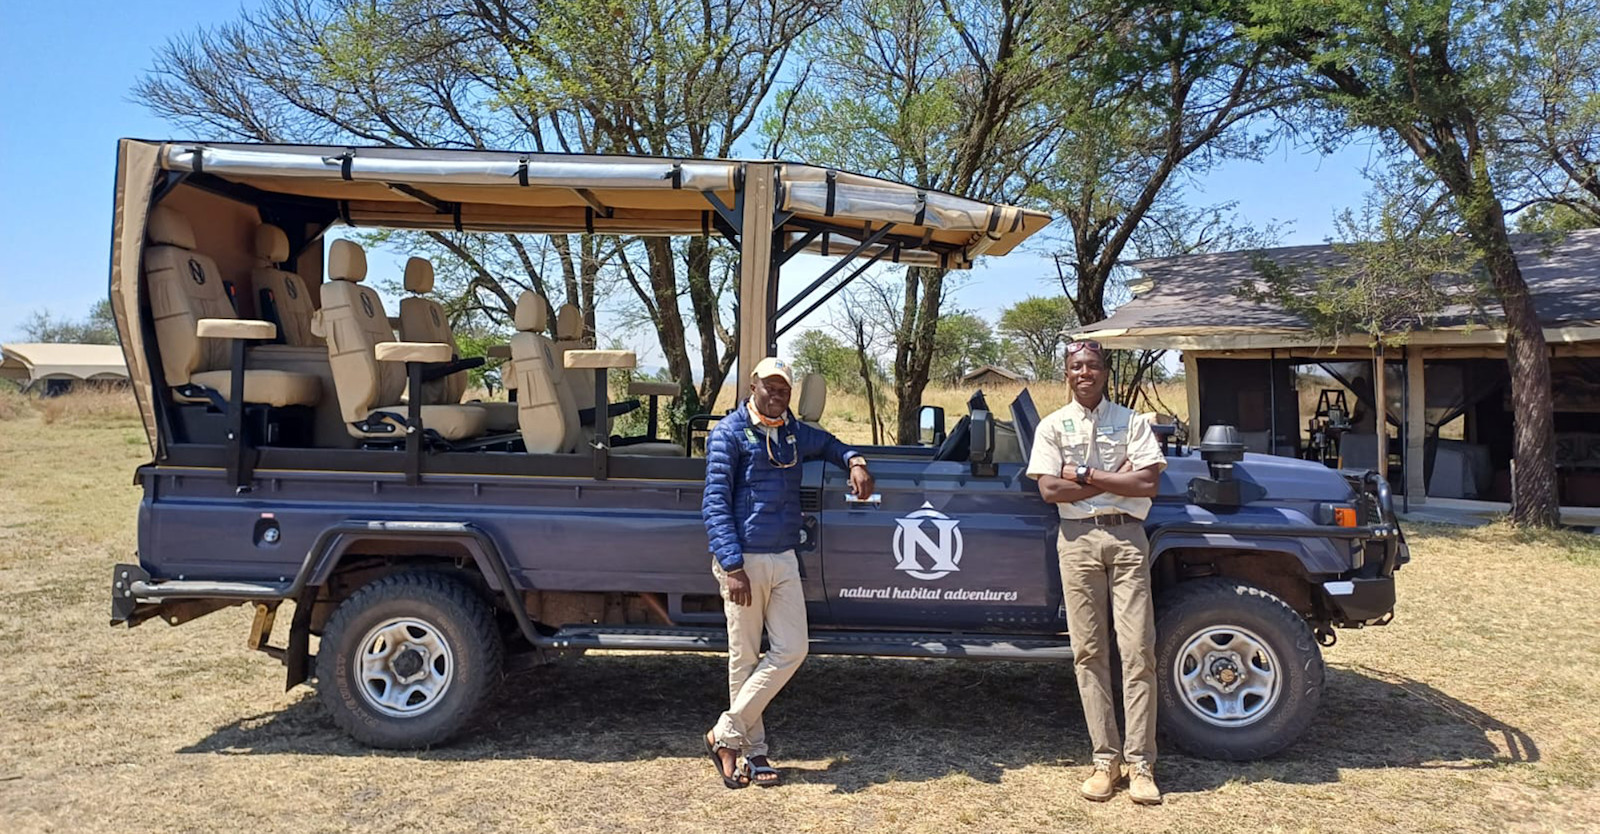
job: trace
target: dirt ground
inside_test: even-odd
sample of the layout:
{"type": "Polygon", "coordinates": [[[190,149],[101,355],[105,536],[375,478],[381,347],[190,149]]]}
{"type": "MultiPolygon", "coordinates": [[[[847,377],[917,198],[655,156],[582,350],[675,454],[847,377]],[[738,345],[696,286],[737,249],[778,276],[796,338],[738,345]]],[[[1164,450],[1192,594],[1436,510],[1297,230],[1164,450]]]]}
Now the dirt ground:
{"type": "Polygon", "coordinates": [[[1169,801],[1159,808],[1136,808],[1123,796],[1101,805],[1076,798],[1089,752],[1070,670],[1064,666],[813,658],[768,714],[775,758],[791,779],[783,789],[728,791],[714,778],[698,740],[725,698],[721,657],[606,654],[512,676],[463,742],[418,755],[371,751],[342,738],[305,686],[283,693],[281,666],[243,648],[249,613],[233,608],[175,629],[155,622],[130,630],[107,627],[109,566],[133,556],[139,492],[130,485],[133,468],[148,455],[138,423],[115,408],[48,414],[20,406],[0,419],[0,831],[647,831],[1199,831],[1372,832],[1600,830],[1600,608],[1600,546],[1594,537],[1565,534],[1526,537],[1506,528],[1409,530],[1415,561],[1401,573],[1399,615],[1390,627],[1348,633],[1326,654],[1330,669],[1322,711],[1306,737],[1275,759],[1247,764],[1212,763],[1165,750],[1158,771],[1169,801]]]}

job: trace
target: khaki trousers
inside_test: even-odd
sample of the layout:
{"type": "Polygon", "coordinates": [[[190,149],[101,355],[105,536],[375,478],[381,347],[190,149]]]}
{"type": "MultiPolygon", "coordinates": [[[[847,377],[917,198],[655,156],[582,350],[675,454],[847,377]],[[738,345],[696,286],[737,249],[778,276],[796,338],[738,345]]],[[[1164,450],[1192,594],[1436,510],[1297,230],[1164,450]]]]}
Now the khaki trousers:
{"type": "Polygon", "coordinates": [[[714,561],[713,568],[723,596],[729,643],[728,664],[730,707],[719,718],[712,738],[722,746],[738,749],[746,756],[766,756],[768,748],[762,716],[767,706],[791,678],[808,653],[808,627],[805,601],[795,553],[791,550],[780,553],[745,553],[743,566],[751,587],[751,603],[743,607],[730,601],[725,571],[714,561]],[[763,629],[766,633],[769,647],[764,656],[760,652],[763,629]]]}
{"type": "Polygon", "coordinates": [[[1142,526],[1138,522],[1108,527],[1062,519],[1058,539],[1058,552],[1067,619],[1079,691],[1096,760],[1155,763],[1156,700],[1155,631],[1148,558],[1149,544],[1142,526]],[[1112,628],[1121,655],[1127,735],[1125,748],[1117,726],[1110,665],[1112,628]]]}

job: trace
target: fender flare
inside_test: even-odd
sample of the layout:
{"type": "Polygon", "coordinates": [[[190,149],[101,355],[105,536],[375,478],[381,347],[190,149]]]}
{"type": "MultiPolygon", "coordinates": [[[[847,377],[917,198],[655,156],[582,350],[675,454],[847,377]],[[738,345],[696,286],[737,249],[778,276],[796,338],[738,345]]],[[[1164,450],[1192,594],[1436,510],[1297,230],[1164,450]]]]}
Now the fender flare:
{"type": "Polygon", "coordinates": [[[1271,533],[1231,530],[1226,525],[1203,525],[1211,529],[1200,531],[1174,525],[1157,529],[1149,535],[1151,564],[1155,564],[1162,554],[1175,549],[1249,551],[1286,554],[1296,560],[1310,576],[1343,574],[1351,569],[1349,556],[1336,549],[1326,536],[1315,533],[1300,533],[1292,528],[1280,529],[1271,533]]]}
{"type": "Polygon", "coordinates": [[[398,540],[412,542],[422,539],[445,542],[462,547],[470,556],[492,593],[498,593],[504,598],[522,634],[532,644],[538,643],[538,635],[518,596],[519,590],[512,580],[502,549],[488,532],[471,523],[451,521],[371,520],[343,522],[326,528],[311,546],[293,583],[284,597],[294,599],[296,604],[284,660],[286,668],[286,691],[308,679],[311,659],[309,648],[311,614],[319,588],[324,586],[355,543],[374,540],[398,540]]]}

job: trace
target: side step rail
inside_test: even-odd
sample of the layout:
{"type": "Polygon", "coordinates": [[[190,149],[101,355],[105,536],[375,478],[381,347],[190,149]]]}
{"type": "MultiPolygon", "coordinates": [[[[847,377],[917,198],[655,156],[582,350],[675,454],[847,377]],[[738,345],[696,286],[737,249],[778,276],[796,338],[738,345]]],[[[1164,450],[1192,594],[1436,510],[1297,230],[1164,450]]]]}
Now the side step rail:
{"type": "MultiPolygon", "coordinates": [[[[952,658],[1040,662],[1063,662],[1072,660],[1072,651],[1067,639],[1030,636],[979,634],[939,634],[813,630],[809,649],[811,654],[920,658],[952,658]]],[[[726,631],[718,628],[625,627],[581,625],[565,627],[539,640],[540,648],[571,649],[726,652],[726,631]]]]}
{"type": "Polygon", "coordinates": [[[240,582],[201,580],[153,580],[141,566],[130,564],[117,564],[113,571],[112,624],[128,622],[140,604],[190,599],[197,600],[228,600],[231,604],[256,600],[270,601],[283,599],[288,596],[294,583],[290,581],[272,583],[262,582],[240,582]]]}

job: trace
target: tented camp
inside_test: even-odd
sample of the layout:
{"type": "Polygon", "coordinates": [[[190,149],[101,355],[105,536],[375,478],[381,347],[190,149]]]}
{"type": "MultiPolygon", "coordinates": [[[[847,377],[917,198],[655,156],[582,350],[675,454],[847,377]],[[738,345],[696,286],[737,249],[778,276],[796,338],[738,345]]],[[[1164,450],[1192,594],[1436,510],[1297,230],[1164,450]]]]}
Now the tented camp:
{"type": "Polygon", "coordinates": [[[1026,376],[992,365],[985,365],[974,369],[961,377],[961,385],[969,387],[976,386],[1014,384],[1027,381],[1026,376]]]}
{"type": "MultiPolygon", "coordinates": [[[[1253,258],[1259,253],[1280,264],[1312,270],[1341,257],[1331,246],[1307,246],[1248,252],[1185,256],[1139,262],[1134,298],[1108,318],[1077,334],[1115,348],[1182,350],[1191,422],[1197,429],[1219,423],[1237,425],[1251,451],[1322,459],[1335,466],[1378,468],[1379,452],[1386,453],[1392,478],[1412,503],[1433,497],[1506,501],[1511,488],[1513,414],[1510,403],[1503,330],[1471,320],[1466,309],[1446,310],[1428,329],[1412,332],[1404,345],[1385,349],[1385,439],[1380,444],[1373,382],[1374,350],[1363,342],[1335,344],[1316,340],[1306,322],[1289,312],[1240,297],[1238,287],[1257,276],[1253,258]]],[[[1587,230],[1552,239],[1526,234],[1515,239],[1519,264],[1533,295],[1551,355],[1560,498],[1566,506],[1600,506],[1600,230],[1587,230]]],[[[1491,322],[1500,311],[1490,304],[1491,322]]]]}
{"type": "Polygon", "coordinates": [[[115,345],[48,343],[18,343],[0,345],[0,378],[10,379],[20,384],[25,390],[38,386],[48,394],[54,394],[66,389],[75,381],[113,381],[127,383],[128,375],[121,348],[115,345]]]}

